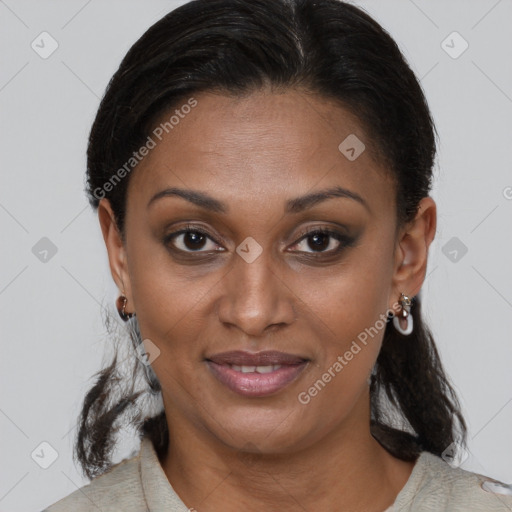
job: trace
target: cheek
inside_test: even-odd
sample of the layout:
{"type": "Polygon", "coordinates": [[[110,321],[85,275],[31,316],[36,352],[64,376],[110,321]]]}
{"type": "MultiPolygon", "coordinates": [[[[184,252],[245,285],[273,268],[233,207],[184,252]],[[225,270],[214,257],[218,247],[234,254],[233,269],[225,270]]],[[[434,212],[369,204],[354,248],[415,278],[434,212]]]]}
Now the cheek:
{"type": "Polygon", "coordinates": [[[310,315],[309,321],[317,324],[326,346],[336,343],[344,346],[366,329],[370,329],[387,309],[392,282],[393,260],[393,247],[389,238],[373,238],[369,236],[339,265],[323,272],[315,271],[306,271],[294,279],[293,291],[306,305],[304,312],[310,315]]]}
{"type": "Polygon", "coordinates": [[[367,380],[378,356],[387,322],[388,300],[392,275],[392,244],[389,239],[374,237],[371,244],[366,241],[333,274],[309,279],[305,273],[300,280],[300,289],[295,290],[298,296],[305,297],[303,315],[309,315],[307,322],[316,334],[315,365],[308,383],[302,390],[305,394],[304,401],[318,404],[320,408],[325,406],[325,401],[334,404],[333,416],[345,410],[350,410],[357,398],[367,385],[367,380]]]}
{"type": "MultiPolygon", "coordinates": [[[[349,300],[340,307],[333,306],[333,302],[326,302],[322,311],[316,318],[317,329],[315,329],[318,344],[315,351],[314,371],[312,373],[311,384],[320,380],[317,387],[321,389],[328,388],[332,390],[337,389],[341,391],[340,396],[349,400],[364,386],[378,355],[386,326],[386,308],[379,308],[381,301],[375,301],[364,306],[356,300],[349,300]]],[[[325,400],[330,396],[330,392],[324,395],[325,400]]]]}
{"type": "Polygon", "coordinates": [[[153,364],[160,380],[159,370],[165,372],[172,369],[172,374],[176,376],[193,372],[192,363],[200,358],[200,350],[204,345],[201,334],[205,332],[206,322],[209,316],[208,301],[219,277],[211,274],[191,279],[190,272],[173,263],[169,255],[153,241],[149,243],[141,243],[141,237],[132,237],[138,241],[128,248],[130,280],[135,309],[142,337],[151,340],[160,350],[160,356],[153,364]]]}
{"type": "MultiPolygon", "coordinates": [[[[209,289],[215,284],[208,286],[209,280],[202,280],[196,283],[190,280],[183,280],[173,275],[166,275],[155,268],[145,272],[143,278],[136,281],[133,287],[133,292],[137,299],[137,315],[142,335],[154,341],[164,353],[169,351],[169,355],[183,353],[194,353],[194,347],[198,350],[202,344],[200,337],[206,326],[209,289]]],[[[170,357],[170,362],[176,358],[170,357]]]]}
{"type": "Polygon", "coordinates": [[[319,418],[313,422],[318,436],[322,436],[341,421],[345,421],[359,407],[369,407],[367,400],[362,399],[368,387],[368,379],[379,353],[386,324],[385,318],[380,318],[373,315],[373,308],[360,308],[356,305],[332,312],[327,336],[319,336],[315,362],[309,376],[299,390],[296,398],[304,419],[319,418]]]}
{"type": "Polygon", "coordinates": [[[180,322],[194,309],[194,305],[199,304],[208,289],[210,279],[207,275],[197,279],[191,279],[190,267],[176,264],[165,247],[163,242],[153,236],[149,227],[142,222],[132,221],[131,230],[128,234],[127,253],[131,288],[135,308],[141,327],[156,333],[166,332],[179,327],[180,322]]]}

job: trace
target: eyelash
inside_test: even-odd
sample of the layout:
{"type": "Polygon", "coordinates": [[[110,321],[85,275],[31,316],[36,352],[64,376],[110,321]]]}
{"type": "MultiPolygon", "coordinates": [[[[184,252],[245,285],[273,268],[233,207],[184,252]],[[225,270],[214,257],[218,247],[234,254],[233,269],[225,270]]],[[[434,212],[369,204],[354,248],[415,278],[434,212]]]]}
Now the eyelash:
{"type": "MultiPolygon", "coordinates": [[[[298,240],[292,245],[295,246],[304,240],[314,235],[320,234],[331,237],[340,243],[336,249],[332,249],[328,251],[313,252],[297,251],[312,257],[321,257],[327,255],[336,255],[346,248],[352,245],[354,240],[346,235],[336,231],[321,227],[314,227],[303,231],[299,236],[298,240]]],[[[174,239],[183,234],[194,233],[208,238],[217,245],[220,245],[208,232],[201,228],[191,225],[186,225],[183,229],[169,234],[164,239],[164,244],[168,247],[174,239]]],[[[199,251],[187,251],[174,247],[174,250],[187,254],[194,254],[209,253],[212,251],[197,250],[199,251]]],[[[217,250],[213,252],[225,252],[217,250]]]]}

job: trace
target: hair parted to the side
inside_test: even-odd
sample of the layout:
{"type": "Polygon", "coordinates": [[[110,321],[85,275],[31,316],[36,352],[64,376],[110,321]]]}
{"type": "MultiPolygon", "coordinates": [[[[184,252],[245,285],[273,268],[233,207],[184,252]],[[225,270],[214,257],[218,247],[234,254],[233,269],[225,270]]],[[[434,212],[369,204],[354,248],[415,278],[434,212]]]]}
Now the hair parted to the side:
{"type": "MultiPolygon", "coordinates": [[[[91,130],[87,156],[87,191],[91,205],[96,209],[102,196],[108,198],[123,237],[127,186],[130,178],[129,173],[106,192],[105,185],[144,143],[161,117],[205,90],[240,96],[267,87],[283,91],[292,88],[337,101],[357,118],[365,131],[372,154],[385,164],[396,185],[397,227],[415,216],[420,200],[429,194],[436,151],[435,129],[422,89],[395,42],[384,29],[361,9],[337,0],[194,0],[171,12],[147,30],[128,52],[109,84],[91,130]]],[[[423,323],[419,300],[417,296],[411,305],[416,329],[407,337],[395,331],[390,321],[386,326],[382,348],[371,378],[371,431],[375,438],[394,455],[405,460],[413,460],[423,449],[439,456],[453,443],[465,446],[466,427],[456,395],[445,374],[430,331],[423,323]]],[[[74,454],[85,474],[91,478],[109,468],[119,422],[132,410],[130,421],[141,436],[150,435],[159,456],[167,451],[168,429],[164,412],[151,415],[143,409],[139,399],[144,390],[133,392],[129,386],[116,394],[112,388],[118,381],[115,357],[113,363],[99,373],[95,385],[85,397],[74,454]]],[[[157,378],[146,370],[148,394],[159,394],[157,378]]]]}

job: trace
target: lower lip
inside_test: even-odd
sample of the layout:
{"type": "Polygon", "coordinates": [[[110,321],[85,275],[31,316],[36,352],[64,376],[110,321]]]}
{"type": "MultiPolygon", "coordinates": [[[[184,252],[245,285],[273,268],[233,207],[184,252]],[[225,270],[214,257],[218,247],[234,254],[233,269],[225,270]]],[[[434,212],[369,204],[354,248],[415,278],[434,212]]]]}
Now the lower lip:
{"type": "Polygon", "coordinates": [[[270,373],[260,374],[256,372],[250,373],[244,373],[234,370],[229,365],[221,365],[210,361],[206,361],[208,366],[216,378],[230,389],[235,392],[241,395],[251,397],[261,397],[273,394],[284,388],[298,377],[301,372],[306,368],[307,361],[294,365],[284,365],[280,368],[270,373]]]}

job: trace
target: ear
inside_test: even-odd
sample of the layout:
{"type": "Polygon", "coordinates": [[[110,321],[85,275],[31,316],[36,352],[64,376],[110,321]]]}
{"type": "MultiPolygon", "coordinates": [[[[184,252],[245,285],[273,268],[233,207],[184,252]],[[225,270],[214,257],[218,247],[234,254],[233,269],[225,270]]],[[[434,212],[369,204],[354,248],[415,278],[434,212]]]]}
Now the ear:
{"type": "Polygon", "coordinates": [[[129,304],[133,304],[126,254],[126,250],[120,233],[118,229],[114,214],[109,201],[103,197],[100,202],[98,208],[98,216],[104,240],[108,254],[110,270],[113,278],[120,292],[125,294],[127,298],[127,304],[126,313],[130,312],[129,304]]]}
{"type": "Polygon", "coordinates": [[[391,299],[394,305],[402,292],[411,297],[418,295],[425,278],[428,259],[428,249],[435,236],[437,220],[436,204],[431,197],[425,197],[420,201],[418,210],[414,219],[408,223],[400,230],[395,251],[395,263],[393,275],[392,291],[393,295],[391,299]]]}

